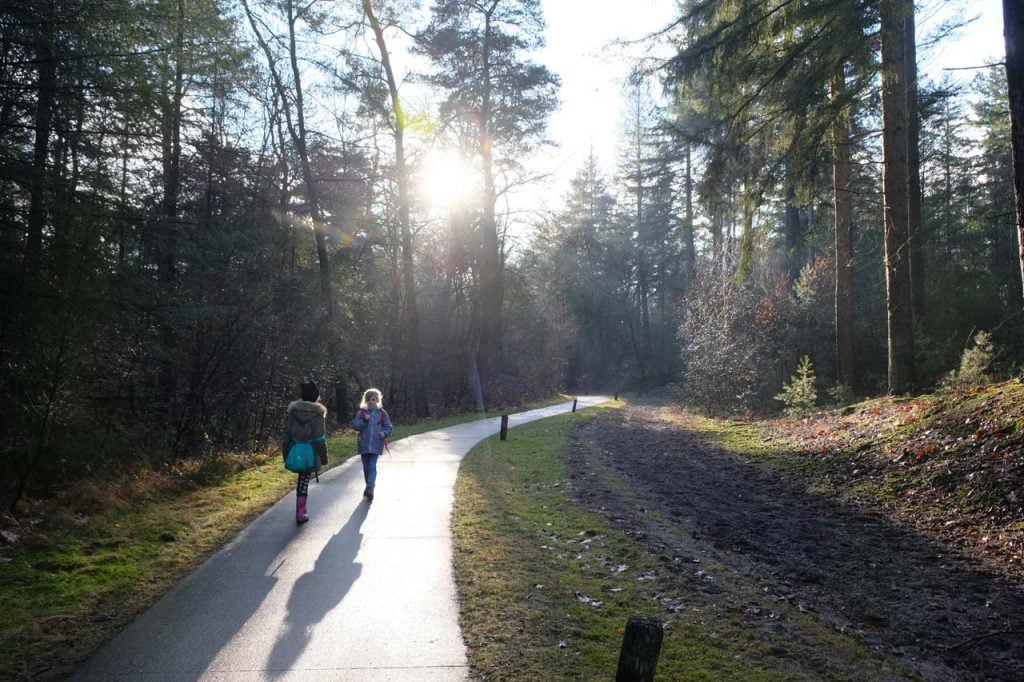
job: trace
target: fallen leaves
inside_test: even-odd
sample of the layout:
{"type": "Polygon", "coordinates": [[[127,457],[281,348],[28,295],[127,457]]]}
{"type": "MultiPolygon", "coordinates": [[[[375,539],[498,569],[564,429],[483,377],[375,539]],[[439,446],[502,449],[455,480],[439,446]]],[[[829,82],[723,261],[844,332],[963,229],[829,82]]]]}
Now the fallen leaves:
{"type": "Polygon", "coordinates": [[[922,396],[911,400],[887,398],[874,400],[843,410],[820,412],[801,419],[778,419],[765,423],[774,448],[790,447],[796,456],[810,458],[827,465],[826,479],[836,490],[858,496],[870,489],[895,513],[925,532],[938,534],[971,549],[983,548],[985,555],[1019,573],[1024,539],[1024,441],[1024,385],[1011,381],[942,394],[922,396]]]}

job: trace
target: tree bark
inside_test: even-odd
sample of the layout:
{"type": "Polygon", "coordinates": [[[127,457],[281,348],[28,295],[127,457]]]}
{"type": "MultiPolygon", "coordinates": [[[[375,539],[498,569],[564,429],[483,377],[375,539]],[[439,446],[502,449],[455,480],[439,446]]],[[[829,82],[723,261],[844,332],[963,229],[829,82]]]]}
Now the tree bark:
{"type": "MultiPolygon", "coordinates": [[[[333,322],[335,315],[330,276],[329,256],[326,241],[326,224],[322,210],[319,194],[310,160],[306,130],[302,84],[298,58],[295,31],[295,25],[298,19],[293,1],[289,0],[287,4],[289,49],[289,60],[291,65],[295,100],[296,129],[293,131],[312,220],[319,267],[322,301],[328,322],[333,322]]],[[[333,330],[330,330],[329,341],[334,339],[333,330]]],[[[288,106],[283,99],[283,105],[288,106]]]]}
{"type": "Polygon", "coordinates": [[[184,13],[183,0],[178,0],[173,53],[173,69],[169,91],[164,93],[162,104],[162,176],[163,188],[162,203],[163,233],[160,237],[161,250],[158,266],[158,279],[165,284],[173,282],[176,277],[176,244],[180,189],[182,102],[184,95],[184,77],[182,64],[184,48],[184,13]]]}
{"type": "Polygon", "coordinates": [[[492,27],[490,21],[499,1],[494,0],[483,7],[483,43],[480,48],[481,60],[481,85],[480,115],[477,131],[477,152],[480,157],[480,169],[483,176],[483,196],[480,217],[479,241],[477,255],[478,270],[477,291],[477,318],[479,322],[479,339],[477,350],[476,372],[484,404],[488,403],[498,390],[495,384],[501,374],[501,324],[504,296],[501,244],[498,238],[497,197],[495,178],[492,126],[494,111],[492,74],[490,70],[492,27]]]}
{"type": "Polygon", "coordinates": [[[1022,278],[1022,286],[1024,286],[1024,7],[1019,0],[1003,0],[1004,36],[1006,51],[1006,69],[1010,115],[1015,197],[1015,213],[1022,278]]]}
{"type": "Polygon", "coordinates": [[[792,288],[799,276],[802,265],[802,260],[800,256],[800,249],[803,227],[799,210],[795,204],[796,192],[795,179],[791,177],[793,172],[787,167],[787,177],[786,200],[784,212],[785,216],[785,261],[787,284],[792,288]]]}
{"type": "MultiPolygon", "coordinates": [[[[161,109],[162,187],[160,233],[157,238],[158,247],[157,278],[166,301],[174,301],[173,291],[177,277],[177,251],[179,199],[181,183],[181,147],[182,103],[184,95],[184,74],[183,70],[185,21],[183,0],[178,0],[173,48],[170,57],[173,62],[169,89],[162,93],[161,109]]],[[[159,324],[163,351],[160,362],[158,381],[161,398],[167,406],[173,402],[176,385],[174,354],[178,341],[176,328],[170,321],[170,316],[165,314],[159,324]]]]}
{"type": "MultiPolygon", "coordinates": [[[[286,2],[288,34],[289,58],[294,84],[294,121],[292,106],[289,102],[287,89],[276,66],[275,57],[252,12],[248,0],[242,0],[242,5],[258,43],[266,58],[278,99],[281,105],[289,135],[296,147],[307,200],[312,221],[319,268],[322,304],[329,324],[334,318],[334,306],[330,276],[330,268],[326,237],[326,226],[320,202],[319,195],[309,156],[303,106],[303,97],[295,34],[295,25],[298,20],[292,0],[286,2]]],[[[334,335],[332,329],[329,333],[329,341],[333,342],[334,335]]]]}
{"type": "MultiPolygon", "coordinates": [[[[641,89],[637,87],[633,94],[634,117],[633,124],[635,128],[631,131],[635,142],[634,149],[635,193],[634,215],[636,238],[636,256],[637,294],[639,307],[643,348],[643,352],[649,356],[651,351],[650,314],[650,290],[647,254],[646,250],[649,245],[645,199],[644,164],[642,105],[641,89]]],[[[641,376],[641,382],[645,383],[647,376],[641,376]]],[[[641,370],[645,370],[645,365],[641,364],[641,370]]]]}
{"type": "Polygon", "coordinates": [[[493,167],[492,136],[491,129],[493,112],[490,61],[491,16],[497,5],[497,0],[493,0],[485,11],[485,24],[482,49],[482,100],[478,133],[483,182],[483,202],[480,229],[479,268],[479,309],[480,333],[478,371],[481,375],[481,387],[485,397],[489,399],[494,389],[493,383],[500,373],[501,361],[500,327],[503,302],[502,262],[496,222],[496,194],[493,167]]]}
{"type": "MultiPolygon", "coordinates": [[[[856,386],[853,301],[853,268],[854,258],[852,240],[852,206],[850,152],[850,120],[848,110],[838,113],[833,124],[833,164],[835,227],[835,309],[837,380],[851,389],[856,386]]],[[[832,79],[832,101],[838,101],[845,95],[845,78],[842,65],[832,79]]]]}
{"type": "Polygon", "coordinates": [[[745,184],[745,188],[740,198],[742,205],[742,222],[743,232],[740,238],[739,247],[739,259],[737,269],[737,275],[741,281],[745,281],[753,272],[757,257],[756,250],[756,240],[754,220],[756,199],[748,193],[752,190],[745,184]]]}
{"type": "Polygon", "coordinates": [[[686,173],[685,178],[685,227],[684,240],[686,252],[686,277],[685,281],[689,286],[690,279],[694,273],[696,261],[694,229],[693,190],[691,148],[690,143],[686,143],[685,154],[686,173]]]}
{"type": "Polygon", "coordinates": [[[906,55],[904,22],[913,9],[912,3],[905,0],[881,0],[881,56],[882,78],[884,231],[888,346],[888,382],[890,394],[904,394],[913,387],[915,370],[909,242],[908,173],[908,136],[907,85],[904,77],[906,55]]]}
{"type": "Polygon", "coordinates": [[[411,228],[409,176],[404,150],[405,119],[391,62],[382,28],[375,14],[370,0],[362,0],[363,11],[369,23],[379,50],[389,89],[392,113],[394,118],[394,137],[398,194],[399,227],[401,235],[403,292],[406,306],[406,332],[408,336],[408,350],[413,371],[413,386],[415,409],[418,419],[430,416],[420,336],[420,328],[414,272],[412,226],[411,228]]]}
{"type": "Polygon", "coordinates": [[[57,164],[52,175],[54,185],[52,191],[54,206],[52,221],[52,255],[50,267],[53,281],[62,283],[66,280],[70,253],[72,249],[74,217],[77,216],[76,204],[77,190],[81,175],[80,153],[85,114],[85,102],[86,96],[83,82],[81,78],[76,81],[74,94],[64,98],[67,106],[65,122],[57,122],[55,130],[64,130],[68,132],[56,135],[57,145],[53,151],[57,164]]]}

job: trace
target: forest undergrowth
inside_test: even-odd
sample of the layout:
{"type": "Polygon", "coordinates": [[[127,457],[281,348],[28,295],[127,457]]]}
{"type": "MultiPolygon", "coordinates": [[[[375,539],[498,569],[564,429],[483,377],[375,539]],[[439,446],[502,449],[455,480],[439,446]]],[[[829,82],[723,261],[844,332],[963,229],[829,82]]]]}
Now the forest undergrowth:
{"type": "Polygon", "coordinates": [[[783,418],[762,423],[764,441],[798,455],[789,465],[802,465],[816,470],[816,487],[879,510],[984,562],[988,568],[1024,585],[1024,386],[1018,379],[1006,382],[908,398],[882,398],[842,409],[814,413],[803,418],[783,418]]]}

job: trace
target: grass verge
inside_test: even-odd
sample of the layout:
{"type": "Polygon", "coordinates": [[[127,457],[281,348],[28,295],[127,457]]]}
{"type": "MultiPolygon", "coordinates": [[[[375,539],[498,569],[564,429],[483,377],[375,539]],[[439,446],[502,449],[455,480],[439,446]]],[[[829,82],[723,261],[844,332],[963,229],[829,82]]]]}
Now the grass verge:
{"type": "MultiPolygon", "coordinates": [[[[79,483],[57,500],[35,501],[42,513],[20,529],[34,528],[0,564],[0,581],[4,586],[0,599],[0,679],[53,679],[62,677],[208,556],[238,533],[250,521],[290,491],[294,485],[294,475],[284,470],[277,452],[248,458],[243,467],[212,478],[198,477],[203,483],[175,484],[173,474],[140,469],[116,484],[79,483]]],[[[331,467],[339,464],[354,448],[354,438],[347,435],[330,439],[331,467]]]]}
{"type": "MultiPolygon", "coordinates": [[[[576,424],[614,407],[604,406],[516,427],[505,442],[489,438],[471,451],[460,469],[453,520],[455,576],[459,591],[461,625],[472,669],[484,679],[515,680],[602,680],[614,677],[625,624],[632,615],[661,619],[666,629],[657,671],[658,679],[714,680],[865,679],[905,678],[907,673],[890,659],[871,651],[813,614],[764,594],[760,586],[722,566],[650,550],[612,517],[588,509],[576,499],[563,452],[576,424]]],[[[610,489],[625,485],[607,470],[601,484],[610,489]]]]}

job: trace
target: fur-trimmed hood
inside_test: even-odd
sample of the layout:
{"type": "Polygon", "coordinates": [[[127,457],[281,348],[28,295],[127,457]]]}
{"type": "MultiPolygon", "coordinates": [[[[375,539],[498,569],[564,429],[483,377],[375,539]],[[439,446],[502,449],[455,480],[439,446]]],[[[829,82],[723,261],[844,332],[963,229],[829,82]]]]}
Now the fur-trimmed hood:
{"type": "Polygon", "coordinates": [[[298,420],[304,422],[315,417],[325,418],[327,413],[327,407],[320,403],[301,400],[296,400],[289,404],[287,409],[287,413],[298,420]]]}
{"type": "Polygon", "coordinates": [[[290,448],[294,442],[313,443],[313,447],[319,457],[319,464],[327,464],[327,447],[323,439],[325,435],[327,407],[320,403],[301,400],[296,400],[288,405],[286,422],[282,440],[282,456],[286,458],[290,448]],[[319,442],[312,442],[319,438],[319,442]]]}

